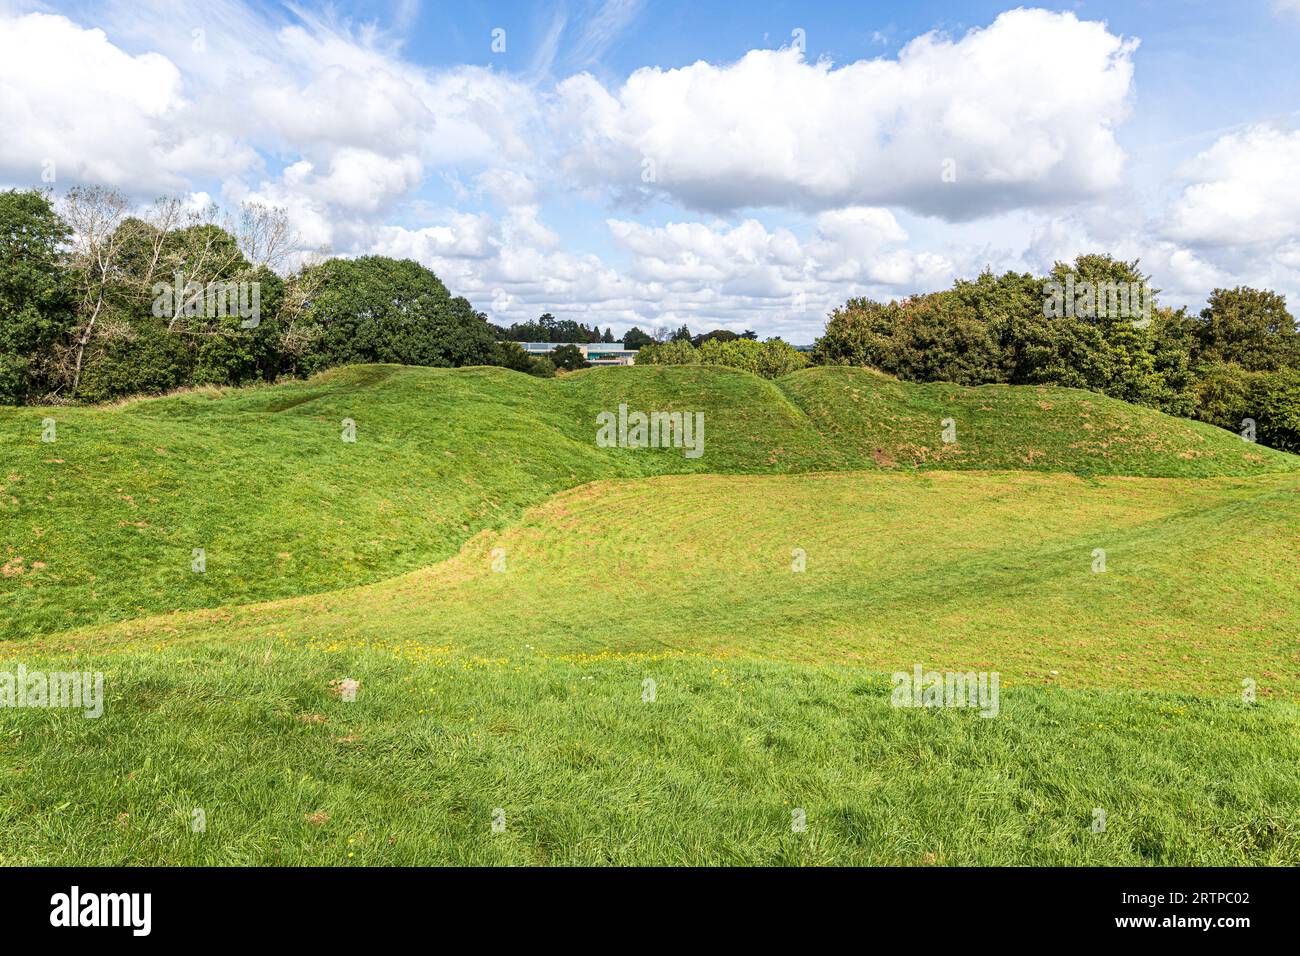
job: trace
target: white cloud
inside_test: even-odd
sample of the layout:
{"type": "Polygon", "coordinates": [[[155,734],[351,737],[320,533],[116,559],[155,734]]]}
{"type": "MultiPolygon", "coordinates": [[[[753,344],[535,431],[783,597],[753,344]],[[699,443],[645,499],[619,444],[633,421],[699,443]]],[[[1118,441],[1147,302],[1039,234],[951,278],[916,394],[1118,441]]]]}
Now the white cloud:
{"type": "Polygon", "coordinates": [[[1229,245],[1276,242],[1300,234],[1300,131],[1286,133],[1263,127],[1253,127],[1243,132],[1225,135],[1184,166],[1183,173],[1189,183],[1171,207],[1166,233],[1179,241],[1209,245],[1229,245]]]}
{"type": "Polygon", "coordinates": [[[577,255],[565,249],[532,206],[511,210],[504,219],[452,217],[443,225],[416,230],[387,227],[365,245],[388,255],[414,258],[432,268],[458,293],[467,295],[502,324],[534,318],[544,310],[589,323],[652,326],[689,324],[694,328],[758,329],[799,342],[811,342],[821,329],[826,312],[853,294],[889,298],[940,287],[976,267],[977,258],[968,252],[955,256],[897,248],[907,235],[888,211],[866,208],[823,214],[818,230],[803,244],[788,228],[769,229],[757,220],[668,223],[659,227],[622,219],[607,219],[610,235],[630,264],[622,270],[593,255],[577,255]]]}
{"type": "Polygon", "coordinates": [[[566,60],[572,67],[583,68],[597,62],[639,15],[644,5],[644,0],[605,0],[600,9],[584,26],[566,60]]]}
{"type": "MultiPolygon", "coordinates": [[[[783,228],[770,233],[759,221],[750,219],[733,228],[696,222],[672,223],[662,227],[652,227],[629,221],[610,219],[607,224],[616,242],[633,256],[630,275],[647,280],[678,281],[686,280],[711,283],[737,282],[743,277],[775,267],[788,273],[802,266],[801,252],[793,234],[783,228]]],[[[770,280],[764,287],[772,288],[770,280]]]]}
{"type": "Polygon", "coordinates": [[[0,173],[19,182],[38,181],[47,162],[52,162],[56,182],[90,181],[155,192],[183,189],[192,175],[232,175],[256,161],[256,154],[228,134],[207,130],[184,93],[181,73],[171,61],[155,52],[131,56],[112,44],[102,30],[82,28],[64,17],[35,13],[22,16],[0,14],[0,166],[0,173]]]}
{"type": "Polygon", "coordinates": [[[61,187],[77,180],[121,186],[142,200],[167,191],[285,206],[306,248],[417,259],[501,322],[552,312],[591,323],[746,328],[811,342],[829,310],[852,294],[886,298],[937,288],[984,268],[1034,268],[1097,249],[1141,260],[1171,300],[1197,303],[1210,287],[1245,282],[1297,293],[1300,284],[1300,194],[1289,180],[1300,164],[1300,134],[1258,128],[1224,137],[1182,169],[1184,185],[1171,206],[1133,219],[1123,154],[1113,133],[1129,112],[1136,42],[1068,14],[1020,9],[956,38],[931,33],[908,42],[896,56],[847,64],[809,63],[795,50],[754,50],[732,63],[641,69],[610,87],[585,73],[556,83],[548,75],[557,65],[595,62],[626,32],[642,4],[609,0],[594,18],[572,24],[558,11],[528,74],[471,66],[421,66],[379,29],[305,11],[254,11],[239,0],[133,0],[96,9],[97,30],[60,16],[0,14],[0,181],[37,184],[44,159],[55,160],[61,187]],[[656,211],[656,225],[609,200],[656,211]],[[954,160],[956,182],[942,181],[947,159],[954,160]],[[570,190],[597,204],[568,203],[570,190]],[[575,233],[592,251],[574,249],[575,233]]]}
{"type": "Polygon", "coordinates": [[[1068,202],[1097,195],[1119,184],[1125,158],[1112,131],[1128,115],[1136,41],[1114,36],[1101,23],[1079,21],[1073,14],[1021,9],[1002,14],[990,25],[955,40],[933,33],[913,39],[895,58],[860,61],[836,69],[829,62],[807,63],[797,49],[753,50],[728,67],[701,62],[679,69],[642,68],[612,94],[586,73],[560,83],[551,115],[551,125],[562,145],[564,169],[580,181],[628,193],[661,192],[690,207],[719,211],[767,206],[821,209],[849,205],[896,205],[954,220],[968,219],[997,210],[1068,202]],[[956,182],[943,182],[945,159],[955,163],[956,182]],[[645,160],[653,161],[653,181],[647,183],[645,160]]]}
{"type": "Polygon", "coordinates": [[[426,261],[447,257],[460,258],[482,258],[491,254],[495,248],[490,244],[498,229],[491,217],[485,213],[478,214],[456,213],[447,224],[414,230],[391,226],[381,227],[376,233],[369,250],[375,254],[426,261]]]}

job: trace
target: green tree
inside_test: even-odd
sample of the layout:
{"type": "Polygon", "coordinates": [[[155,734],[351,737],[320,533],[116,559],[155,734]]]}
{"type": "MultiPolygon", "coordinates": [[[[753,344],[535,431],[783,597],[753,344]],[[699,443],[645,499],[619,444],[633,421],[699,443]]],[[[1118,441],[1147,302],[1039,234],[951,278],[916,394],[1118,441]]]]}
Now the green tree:
{"type": "Polygon", "coordinates": [[[570,343],[557,346],[549,356],[556,369],[572,371],[590,367],[578,346],[570,343]]]}
{"type": "Polygon", "coordinates": [[[833,310],[822,335],[814,344],[813,359],[816,364],[862,366],[886,370],[895,368],[893,335],[901,310],[899,303],[893,301],[887,305],[865,298],[850,298],[845,305],[833,310]]]}
{"type": "Polygon", "coordinates": [[[1287,368],[1271,372],[1257,374],[1250,396],[1250,402],[1257,424],[1257,439],[1270,447],[1300,454],[1300,369],[1287,368]]]}
{"type": "MultiPolygon", "coordinates": [[[[558,320],[550,312],[542,314],[536,322],[516,323],[503,330],[498,330],[498,337],[506,340],[520,342],[544,342],[586,344],[602,341],[603,335],[595,325],[590,328],[572,320],[558,320]]],[[[608,338],[612,342],[612,333],[608,338]]]]}
{"type": "Polygon", "coordinates": [[[695,349],[688,341],[668,341],[664,342],[655,342],[641,348],[638,352],[635,361],[637,365],[670,365],[699,364],[700,360],[699,350],[695,349]]]}
{"type": "Polygon", "coordinates": [[[737,334],[728,330],[722,329],[716,329],[709,332],[694,336],[691,340],[692,344],[698,348],[706,342],[714,340],[727,341],[731,341],[740,337],[737,334]]]}
{"type": "Polygon", "coordinates": [[[37,191],[0,191],[0,403],[17,404],[42,397],[54,386],[53,349],[70,332],[74,319],[72,290],[59,263],[59,248],[69,235],[68,227],[55,211],[47,196],[37,191]]]}
{"type": "Polygon", "coordinates": [[[906,379],[918,381],[949,381],[961,384],[977,384],[1000,380],[1002,360],[987,324],[980,320],[976,310],[954,291],[929,294],[883,304],[866,299],[851,299],[845,306],[833,312],[824,333],[814,347],[814,360],[821,364],[844,364],[874,367],[906,379]]]}
{"type": "Polygon", "coordinates": [[[646,346],[637,354],[637,364],[686,365],[707,364],[741,369],[768,378],[777,378],[808,365],[808,358],[793,347],[777,338],[761,343],[736,337],[729,340],[715,338],[706,341],[698,349],[687,341],[673,341],[646,346]]]}
{"type": "Polygon", "coordinates": [[[339,365],[369,362],[387,362],[438,367],[491,364],[500,354],[485,317],[462,298],[453,298],[435,274],[415,261],[368,256],[352,260],[334,259],[317,266],[319,283],[303,322],[317,332],[315,344],[300,365],[308,372],[339,365]]]}
{"type": "Polygon", "coordinates": [[[1243,369],[1235,363],[1210,363],[1201,366],[1194,384],[1196,403],[1195,418],[1234,432],[1240,430],[1243,419],[1255,417],[1252,399],[1255,375],[1243,369]]]}
{"type": "Polygon", "coordinates": [[[893,334],[896,367],[890,370],[901,377],[917,381],[947,381],[967,385],[998,381],[1000,364],[998,350],[986,324],[980,321],[978,315],[950,291],[909,298],[903,303],[900,317],[893,334]]]}
{"type": "Polygon", "coordinates": [[[1195,328],[1198,358],[1207,362],[1233,362],[1250,371],[1271,371],[1286,367],[1300,367],[1300,334],[1294,318],[1287,309],[1285,297],[1272,291],[1241,287],[1213,290],[1195,328]]]}
{"type": "Polygon", "coordinates": [[[634,350],[640,349],[653,343],[654,339],[647,333],[635,326],[633,326],[623,334],[622,339],[625,349],[634,350]]]}

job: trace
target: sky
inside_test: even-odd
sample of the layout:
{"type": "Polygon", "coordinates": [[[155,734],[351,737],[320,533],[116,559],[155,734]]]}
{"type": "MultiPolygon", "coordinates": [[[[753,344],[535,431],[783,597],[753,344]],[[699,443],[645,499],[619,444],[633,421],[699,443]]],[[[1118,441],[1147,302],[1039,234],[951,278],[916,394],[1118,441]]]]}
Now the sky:
{"type": "Polygon", "coordinates": [[[252,3],[235,0],[36,3],[0,0],[0,189],[112,185],[140,204],[167,193],[232,209],[251,201],[288,209],[301,253],[415,258],[499,324],[534,319],[543,312],[622,332],[629,327],[751,330],[806,345],[820,333],[828,312],[853,295],[885,300],[938,289],[987,269],[1037,272],[1091,250],[1140,260],[1165,304],[1201,309],[1211,289],[1243,284],[1274,289],[1300,303],[1300,0],[1082,2],[1015,7],[995,3],[582,0],[548,3],[252,3]]]}

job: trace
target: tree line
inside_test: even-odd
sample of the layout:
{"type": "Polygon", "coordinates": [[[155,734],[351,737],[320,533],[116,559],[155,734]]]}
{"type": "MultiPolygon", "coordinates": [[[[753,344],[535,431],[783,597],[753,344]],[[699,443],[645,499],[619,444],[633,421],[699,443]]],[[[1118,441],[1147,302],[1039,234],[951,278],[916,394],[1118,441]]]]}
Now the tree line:
{"type": "Polygon", "coordinates": [[[973,280],[958,280],[951,289],[884,303],[856,297],[833,312],[811,358],[815,363],[870,366],[911,381],[949,381],[960,384],[1060,385],[1086,389],[1178,416],[1195,418],[1244,434],[1276,448],[1300,452],[1300,332],[1280,293],[1244,287],[1214,289],[1200,312],[1165,307],[1138,261],[1125,262],[1103,254],[1088,254],[1070,263],[1057,263],[1047,276],[1010,272],[997,276],[988,271],[973,280]]]}
{"type": "Polygon", "coordinates": [[[283,210],[245,204],[236,216],[223,216],[215,206],[193,210],[177,199],[161,199],[140,214],[115,190],[93,187],[72,189],[57,204],[43,191],[0,191],[0,404],[92,403],[198,385],[237,385],[308,375],[333,366],[369,361],[431,366],[498,365],[538,375],[554,375],[554,363],[500,339],[495,328],[463,297],[453,296],[433,272],[413,261],[370,256],[354,259],[311,257],[286,275],[282,267],[296,243],[283,210]]]}
{"type": "MultiPolygon", "coordinates": [[[[545,314],[535,321],[498,327],[418,262],[369,255],[354,259],[309,257],[291,271],[283,268],[296,243],[283,210],[245,204],[234,217],[164,198],[140,213],[113,189],[73,188],[59,201],[38,190],[0,192],[0,404],[92,403],[198,385],[237,385],[302,376],[347,363],[382,362],[432,366],[496,365],[544,377],[587,365],[577,345],[615,341],[612,331],[545,314]],[[517,341],[564,342],[550,357],[527,355],[517,341]]],[[[621,338],[642,364],[722,364],[775,378],[812,363],[870,366],[907,380],[983,384],[1052,384],[1082,388],[1253,435],[1271,446],[1300,452],[1300,334],[1281,294],[1252,288],[1214,289],[1200,312],[1165,307],[1138,263],[1095,254],[1056,264],[1048,275],[988,272],[939,291],[887,302],[855,297],[833,311],[810,356],[775,338],[761,343],[754,332],[628,329],[621,338]]]]}

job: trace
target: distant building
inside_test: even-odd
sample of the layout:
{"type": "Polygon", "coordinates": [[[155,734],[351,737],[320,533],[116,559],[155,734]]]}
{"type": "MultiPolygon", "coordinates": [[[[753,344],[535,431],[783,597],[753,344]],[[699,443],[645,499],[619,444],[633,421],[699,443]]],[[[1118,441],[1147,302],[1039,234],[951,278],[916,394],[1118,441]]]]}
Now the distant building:
{"type": "Polygon", "coordinates": [[[592,366],[633,365],[638,351],[625,349],[622,342],[610,343],[548,343],[522,342],[518,343],[528,355],[545,355],[551,353],[561,344],[574,344],[592,366]]]}

